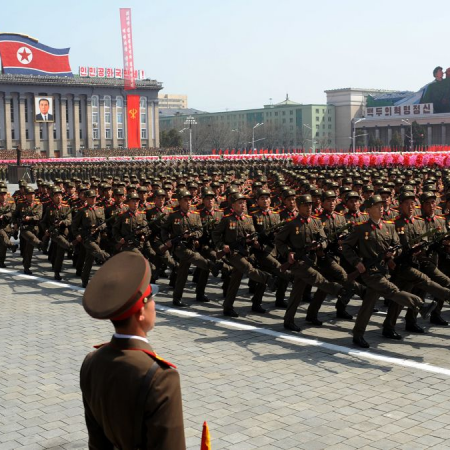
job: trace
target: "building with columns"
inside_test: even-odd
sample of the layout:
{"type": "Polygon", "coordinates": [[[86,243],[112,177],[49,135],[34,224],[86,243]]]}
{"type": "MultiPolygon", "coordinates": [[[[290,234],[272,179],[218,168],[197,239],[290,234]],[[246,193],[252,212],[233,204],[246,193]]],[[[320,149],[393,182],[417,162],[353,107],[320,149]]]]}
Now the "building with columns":
{"type": "Polygon", "coordinates": [[[0,149],[13,149],[18,146],[22,149],[35,150],[48,157],[66,157],[82,156],[83,149],[118,148],[127,148],[127,95],[140,95],[140,126],[142,147],[159,147],[159,118],[158,93],[162,88],[162,83],[149,79],[136,81],[136,90],[125,92],[123,79],[36,76],[24,75],[10,75],[0,74],[0,149]],[[35,96],[52,96],[55,122],[35,122],[34,100],[35,96]]]}

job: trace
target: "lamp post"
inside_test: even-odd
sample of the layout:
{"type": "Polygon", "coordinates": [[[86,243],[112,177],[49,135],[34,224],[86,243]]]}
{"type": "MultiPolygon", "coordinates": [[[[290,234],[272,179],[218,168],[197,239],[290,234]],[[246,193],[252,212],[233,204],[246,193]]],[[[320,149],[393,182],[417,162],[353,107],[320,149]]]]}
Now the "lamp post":
{"type": "Polygon", "coordinates": [[[304,139],[307,141],[311,141],[312,151],[314,154],[315,152],[315,144],[318,143],[314,140],[313,135],[313,130],[311,126],[307,124],[301,124],[305,127],[308,128],[311,132],[311,139],[304,139]]]}
{"type": "Polygon", "coordinates": [[[185,122],[184,121],[184,125],[188,125],[189,127],[190,144],[189,151],[189,156],[192,157],[192,125],[196,125],[197,123],[194,118],[193,116],[188,116],[185,122]]]}
{"type": "Polygon", "coordinates": [[[254,146],[255,140],[255,129],[263,125],[265,123],[258,123],[253,127],[252,138],[252,150],[255,150],[254,146]]]}
{"type": "Polygon", "coordinates": [[[401,119],[401,121],[410,126],[410,151],[413,152],[414,150],[413,133],[413,126],[411,122],[407,119],[401,119]]]}
{"type": "Polygon", "coordinates": [[[356,124],[367,119],[363,118],[361,118],[357,120],[354,119],[352,120],[353,124],[352,143],[352,152],[355,153],[356,151],[356,124]]]}

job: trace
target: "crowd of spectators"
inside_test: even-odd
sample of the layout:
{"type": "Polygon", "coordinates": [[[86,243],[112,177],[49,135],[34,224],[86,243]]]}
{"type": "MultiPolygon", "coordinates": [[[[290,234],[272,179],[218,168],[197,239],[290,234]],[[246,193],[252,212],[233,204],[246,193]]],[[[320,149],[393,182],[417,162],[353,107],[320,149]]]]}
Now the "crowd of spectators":
{"type": "MultiPolygon", "coordinates": [[[[21,158],[24,159],[39,159],[46,158],[46,156],[42,156],[40,152],[33,150],[22,150],[21,153],[21,158]]],[[[0,150],[0,160],[16,160],[17,156],[17,151],[15,150],[0,150]]]]}
{"type": "Polygon", "coordinates": [[[149,156],[172,155],[179,155],[188,154],[188,150],[181,148],[142,148],[136,149],[120,148],[115,149],[84,149],[82,153],[83,157],[111,157],[134,156],[149,156]]]}

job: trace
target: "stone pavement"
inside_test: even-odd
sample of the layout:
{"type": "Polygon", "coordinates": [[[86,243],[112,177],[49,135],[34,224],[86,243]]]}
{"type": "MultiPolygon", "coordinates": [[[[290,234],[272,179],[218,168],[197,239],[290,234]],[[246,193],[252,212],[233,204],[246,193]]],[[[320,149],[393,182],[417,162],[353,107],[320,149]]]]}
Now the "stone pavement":
{"type": "MultiPolygon", "coordinates": [[[[298,312],[298,322],[303,331],[300,335],[285,333],[281,325],[283,311],[273,308],[274,298],[272,292],[264,298],[270,310],[266,315],[251,314],[246,282],[242,286],[236,306],[242,317],[229,322],[221,317],[219,284],[212,278],[208,289],[213,301],[208,304],[195,304],[191,282],[184,297],[194,306],[188,311],[172,310],[166,279],[161,279],[162,292],[158,298],[158,320],[156,329],[149,336],[151,344],[158,353],[178,366],[181,375],[187,443],[189,449],[199,449],[203,420],[209,423],[213,449],[382,449],[450,449],[450,379],[449,328],[429,327],[426,335],[415,335],[403,332],[403,320],[397,330],[405,336],[402,342],[387,341],[380,336],[383,311],[373,316],[366,338],[373,345],[368,353],[352,348],[350,334],[352,323],[334,320],[333,302],[327,302],[321,315],[325,326],[313,329],[304,322],[305,308],[298,312]]],[[[0,449],[58,449],[87,448],[87,437],[79,388],[79,368],[84,357],[94,345],[109,340],[112,331],[111,324],[93,320],[87,316],[81,306],[82,288],[67,261],[65,268],[65,284],[53,282],[45,255],[37,255],[32,277],[22,275],[19,257],[8,253],[8,269],[0,270],[0,365],[0,449]]],[[[352,314],[357,312],[358,300],[353,300],[349,309],[352,314]]]]}

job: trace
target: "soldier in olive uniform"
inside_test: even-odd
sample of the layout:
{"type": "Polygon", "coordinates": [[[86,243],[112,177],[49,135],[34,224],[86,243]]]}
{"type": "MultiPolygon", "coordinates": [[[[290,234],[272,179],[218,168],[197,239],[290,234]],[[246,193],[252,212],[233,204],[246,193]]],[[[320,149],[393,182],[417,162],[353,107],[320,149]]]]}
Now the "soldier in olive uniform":
{"type": "MultiPolygon", "coordinates": [[[[178,196],[180,209],[170,214],[162,224],[161,236],[166,248],[172,249],[179,262],[173,296],[173,302],[174,306],[183,307],[189,306],[181,300],[188,275],[190,265],[192,264],[201,269],[207,271],[211,270],[214,276],[218,276],[221,265],[207,260],[198,253],[199,241],[203,233],[202,225],[199,213],[191,210],[191,206],[192,194],[187,190],[180,190],[178,196]]],[[[196,294],[201,293],[202,286],[197,284],[196,294]]]]}
{"type": "Polygon", "coordinates": [[[40,202],[35,200],[35,193],[34,189],[26,186],[25,193],[26,202],[20,203],[14,214],[15,221],[19,224],[21,237],[24,241],[25,246],[23,252],[23,259],[24,273],[31,275],[32,273],[30,269],[32,260],[33,250],[36,247],[42,250],[42,241],[37,236],[39,232],[38,225],[42,217],[42,206],[40,202]]]}
{"type": "MultiPolygon", "coordinates": [[[[419,217],[413,215],[415,200],[415,195],[411,192],[406,192],[400,195],[399,200],[400,215],[396,217],[394,221],[396,230],[404,249],[410,249],[410,251],[404,250],[405,254],[401,256],[397,262],[397,267],[393,277],[393,281],[400,289],[410,291],[414,288],[422,290],[429,293],[440,300],[449,302],[450,298],[450,290],[433,281],[420,270],[420,257],[422,240],[426,239],[425,237],[418,241],[427,231],[425,227],[425,221],[419,217]]],[[[387,316],[383,325],[383,336],[392,339],[400,340],[401,336],[395,331],[395,325],[403,306],[394,302],[390,302],[387,316]]],[[[408,309],[405,319],[407,331],[419,333],[424,331],[416,322],[416,315],[412,309],[408,309]]]]}
{"type": "Polygon", "coordinates": [[[348,302],[347,298],[350,296],[350,292],[345,290],[341,284],[329,281],[320,273],[324,269],[317,266],[317,251],[326,249],[326,237],[322,224],[318,219],[311,217],[312,211],[312,197],[308,194],[298,196],[296,201],[299,212],[298,216],[287,223],[275,237],[275,243],[279,252],[289,263],[294,279],[293,286],[284,318],[284,327],[289,330],[299,332],[301,331],[294,321],[296,312],[306,285],[315,286],[327,293],[338,296],[339,301],[348,302]]]}
{"type": "Polygon", "coordinates": [[[7,249],[10,249],[14,254],[18,247],[18,246],[12,243],[10,239],[12,232],[12,225],[13,215],[16,208],[15,203],[11,198],[7,198],[7,189],[2,187],[0,190],[0,268],[6,268],[5,261],[7,249]]]}
{"type": "Polygon", "coordinates": [[[67,239],[72,221],[72,214],[70,206],[62,202],[62,192],[60,188],[54,189],[52,198],[53,202],[47,209],[42,220],[43,227],[46,233],[51,239],[52,243],[56,246],[52,261],[52,265],[54,272],[54,278],[58,281],[62,280],[61,274],[65,252],[72,248],[71,244],[67,239]]]}
{"type": "Polygon", "coordinates": [[[356,191],[351,191],[346,193],[345,198],[345,205],[347,209],[345,213],[344,212],[344,217],[347,223],[351,222],[352,223],[359,223],[364,222],[368,220],[368,216],[365,212],[363,213],[359,210],[360,204],[360,196],[356,191]]]}
{"type": "Polygon", "coordinates": [[[186,450],[183,419],[180,379],[174,365],[158,356],[149,344],[147,334],[155,326],[155,308],[154,297],[158,291],[157,285],[150,285],[151,272],[148,262],[140,255],[130,252],[122,252],[105,263],[94,276],[83,296],[83,305],[87,313],[95,319],[111,320],[116,330],[110,342],[96,347],[95,351],[87,355],[81,368],[80,379],[90,449],[159,449],[186,450]]]}
{"type": "Polygon", "coordinates": [[[362,280],[368,288],[362,302],[353,330],[353,341],[355,345],[364,348],[369,348],[370,346],[363,336],[373,311],[376,301],[382,296],[402,305],[418,311],[424,318],[429,316],[436,306],[436,302],[426,305],[421,298],[416,295],[401,290],[387,278],[388,270],[395,270],[395,265],[393,258],[395,253],[392,248],[400,243],[394,224],[382,221],[383,201],[380,195],[375,195],[370,198],[368,206],[369,220],[356,225],[343,244],[343,256],[359,271],[362,280]]]}
{"type": "Polygon", "coordinates": [[[112,233],[113,238],[118,245],[121,251],[131,251],[143,254],[147,259],[150,257],[150,246],[148,239],[150,232],[144,211],[138,209],[139,200],[139,195],[135,193],[127,195],[127,199],[128,209],[117,216],[114,223],[112,233]]]}
{"type": "Polygon", "coordinates": [[[72,231],[77,241],[82,242],[86,251],[86,255],[81,275],[83,288],[87,286],[94,259],[100,262],[104,262],[109,258],[109,254],[100,248],[100,232],[106,229],[104,212],[103,208],[96,207],[96,193],[92,190],[88,190],[85,194],[87,205],[80,210],[75,217],[72,224],[72,231]]]}
{"type": "Polygon", "coordinates": [[[246,206],[245,196],[238,193],[230,198],[233,213],[224,216],[212,234],[213,241],[218,251],[224,252],[228,262],[233,268],[230,279],[223,306],[224,315],[231,317],[240,317],[233,307],[234,303],[242,278],[244,274],[257,283],[256,291],[252,300],[252,311],[257,312],[264,313],[265,309],[261,305],[261,300],[265,290],[266,284],[274,288],[274,280],[269,274],[257,268],[249,259],[248,247],[251,246],[259,247],[259,243],[255,239],[250,237],[255,231],[253,220],[250,216],[244,213],[246,206]]]}

